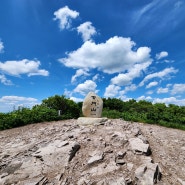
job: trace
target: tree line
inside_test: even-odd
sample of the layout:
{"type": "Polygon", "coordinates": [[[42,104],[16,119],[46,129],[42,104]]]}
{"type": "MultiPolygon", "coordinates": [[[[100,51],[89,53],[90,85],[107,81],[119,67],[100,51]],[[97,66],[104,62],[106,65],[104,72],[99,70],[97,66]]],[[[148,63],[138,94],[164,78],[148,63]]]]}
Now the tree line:
{"type": "Polygon", "coordinates": [[[106,99],[103,98],[104,104],[104,110],[103,115],[112,118],[121,118],[127,121],[141,122],[145,123],[156,124],[163,126],[185,130],[185,106],[180,106],[172,104],[169,104],[168,106],[163,103],[158,103],[152,104],[151,102],[144,100],[137,101],[133,99],[130,100],[125,102],[119,99],[114,98],[110,98],[106,99]]]}
{"type": "MultiPolygon", "coordinates": [[[[125,102],[120,99],[112,98],[102,98],[103,102],[103,111],[102,116],[114,119],[115,118],[120,118],[129,121],[140,122],[154,124],[158,124],[163,126],[181,129],[185,130],[185,106],[178,106],[173,104],[169,104],[168,106],[163,103],[159,103],[153,104],[151,102],[143,100],[137,101],[133,99],[125,102]]],[[[0,130],[12,128],[26,125],[36,123],[48,121],[55,121],[69,119],[75,119],[82,115],[82,102],[75,103],[74,101],[67,98],[63,95],[55,95],[43,100],[40,105],[36,105],[31,108],[21,107],[8,113],[0,113],[0,130]]]]}

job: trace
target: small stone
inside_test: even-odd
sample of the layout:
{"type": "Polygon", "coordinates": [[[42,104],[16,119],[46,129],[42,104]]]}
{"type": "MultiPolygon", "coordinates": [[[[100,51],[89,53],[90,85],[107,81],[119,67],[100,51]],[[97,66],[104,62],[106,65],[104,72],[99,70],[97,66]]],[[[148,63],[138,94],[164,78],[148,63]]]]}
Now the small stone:
{"type": "Polygon", "coordinates": [[[126,163],[124,159],[116,158],[115,162],[116,162],[117,165],[124,165],[126,163]]]}
{"type": "Polygon", "coordinates": [[[63,141],[56,146],[59,148],[60,148],[69,144],[69,142],[67,141],[63,141]]]}
{"type": "Polygon", "coordinates": [[[91,157],[88,161],[88,163],[87,161],[88,165],[90,165],[100,161],[103,160],[103,153],[97,153],[91,157]]]}
{"type": "Polygon", "coordinates": [[[117,157],[122,158],[126,155],[126,152],[122,152],[120,150],[117,154],[117,157]]]}
{"type": "Polygon", "coordinates": [[[134,165],[135,164],[129,163],[127,163],[127,168],[130,172],[131,171],[134,165]]]}

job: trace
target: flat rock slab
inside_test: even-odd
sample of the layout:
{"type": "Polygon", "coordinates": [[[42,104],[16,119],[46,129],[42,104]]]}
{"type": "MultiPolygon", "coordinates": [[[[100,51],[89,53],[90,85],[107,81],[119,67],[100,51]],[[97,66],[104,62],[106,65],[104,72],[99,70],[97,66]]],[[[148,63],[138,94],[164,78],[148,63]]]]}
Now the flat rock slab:
{"type": "Polygon", "coordinates": [[[101,125],[105,124],[106,121],[108,121],[108,118],[105,117],[101,118],[97,118],[83,117],[79,117],[77,121],[77,124],[82,125],[101,125]]]}
{"type": "Polygon", "coordinates": [[[138,154],[141,154],[150,155],[151,151],[150,153],[150,149],[149,144],[142,143],[144,142],[139,138],[130,138],[129,141],[130,145],[132,150],[138,154]]]}

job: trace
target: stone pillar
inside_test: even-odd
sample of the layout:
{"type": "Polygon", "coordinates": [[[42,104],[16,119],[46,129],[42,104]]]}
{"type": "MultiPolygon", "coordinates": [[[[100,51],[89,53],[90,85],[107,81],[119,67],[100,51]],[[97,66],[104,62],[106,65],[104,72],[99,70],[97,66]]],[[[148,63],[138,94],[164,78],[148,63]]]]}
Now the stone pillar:
{"type": "Polygon", "coordinates": [[[102,99],[93,92],[89,92],[85,98],[83,102],[82,108],[82,112],[84,116],[85,117],[79,117],[77,123],[80,125],[101,125],[105,124],[105,122],[109,119],[105,118],[102,118],[101,115],[102,115],[103,103],[102,99]]]}
{"type": "Polygon", "coordinates": [[[83,102],[82,110],[83,114],[85,117],[100,118],[102,113],[103,106],[103,102],[102,99],[93,92],[89,92],[85,98],[83,102]]]}

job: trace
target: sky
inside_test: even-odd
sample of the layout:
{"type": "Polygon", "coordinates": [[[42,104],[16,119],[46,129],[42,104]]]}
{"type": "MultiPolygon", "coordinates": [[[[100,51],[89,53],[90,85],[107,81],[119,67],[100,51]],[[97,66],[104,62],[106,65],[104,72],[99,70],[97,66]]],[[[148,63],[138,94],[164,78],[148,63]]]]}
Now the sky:
{"type": "Polygon", "coordinates": [[[185,68],[185,0],[179,0],[101,0],[6,0],[1,0],[0,5],[0,112],[9,112],[21,106],[30,108],[35,105],[41,103],[43,99],[56,95],[63,95],[77,102],[82,101],[88,92],[92,91],[103,98],[119,98],[124,101],[131,99],[148,101],[155,103],[175,104],[181,106],[185,106],[185,80],[184,80],[185,68]]]}

